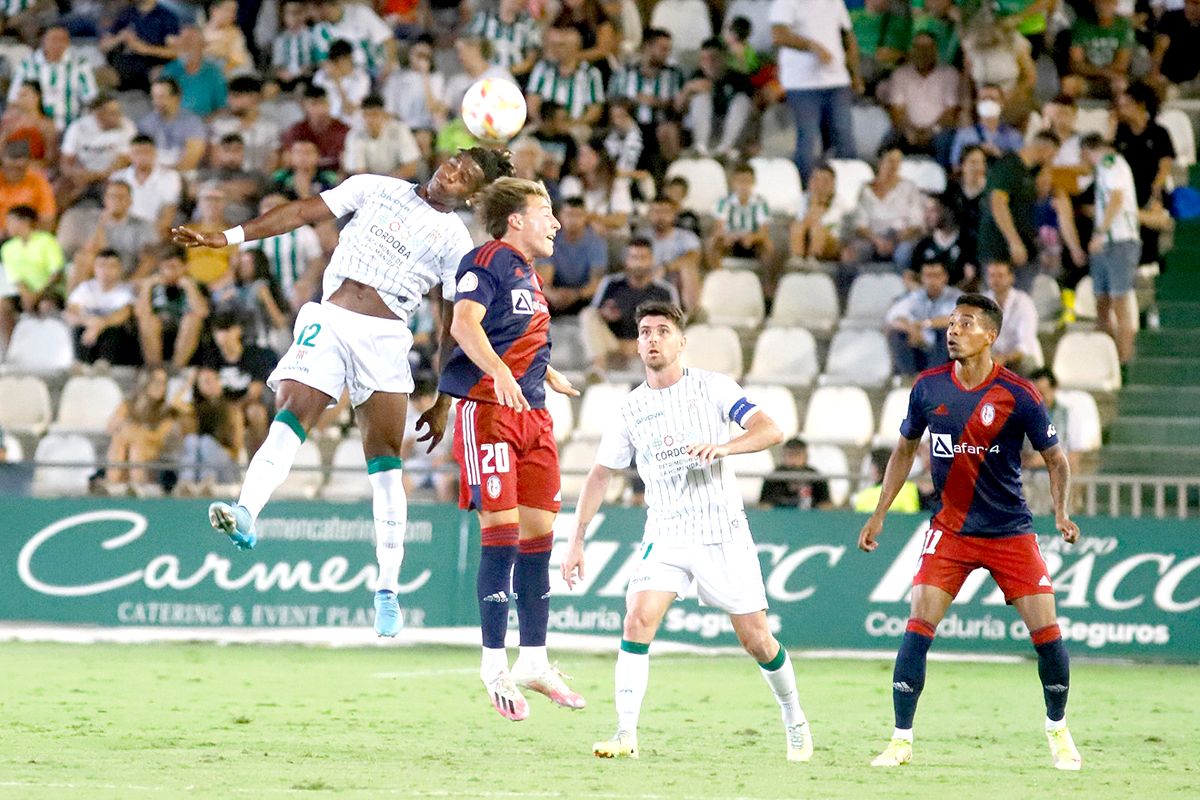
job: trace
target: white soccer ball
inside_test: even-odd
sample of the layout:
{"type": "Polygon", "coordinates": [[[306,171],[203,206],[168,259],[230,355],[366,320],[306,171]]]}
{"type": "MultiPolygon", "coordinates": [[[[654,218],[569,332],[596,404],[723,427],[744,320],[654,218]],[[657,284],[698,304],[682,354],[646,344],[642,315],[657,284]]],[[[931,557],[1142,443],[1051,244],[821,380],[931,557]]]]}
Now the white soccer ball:
{"type": "Polygon", "coordinates": [[[484,78],[473,84],[465,94],[461,108],[462,118],[467,128],[476,138],[487,141],[502,142],[509,140],[519,132],[526,121],[527,109],[524,97],[518,86],[507,80],[499,78],[484,78]]]}

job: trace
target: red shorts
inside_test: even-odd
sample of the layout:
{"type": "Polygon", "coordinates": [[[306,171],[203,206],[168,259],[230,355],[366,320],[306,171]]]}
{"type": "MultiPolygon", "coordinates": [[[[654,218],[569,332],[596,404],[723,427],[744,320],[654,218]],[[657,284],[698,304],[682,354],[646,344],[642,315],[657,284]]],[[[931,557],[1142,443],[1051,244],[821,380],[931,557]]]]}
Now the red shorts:
{"type": "Polygon", "coordinates": [[[1031,533],[1001,538],[987,538],[967,536],[932,529],[927,531],[913,584],[934,586],[956,596],[968,575],[977,568],[984,568],[990,573],[1009,603],[1017,598],[1034,594],[1054,594],[1054,589],[1037,542],[1037,536],[1031,533]]]}
{"type": "Polygon", "coordinates": [[[512,509],[519,505],[556,512],[561,508],[560,476],[557,447],[550,414],[545,408],[519,412],[497,404],[462,400],[457,403],[454,439],[454,456],[460,467],[460,508],[491,512],[512,509]]]}

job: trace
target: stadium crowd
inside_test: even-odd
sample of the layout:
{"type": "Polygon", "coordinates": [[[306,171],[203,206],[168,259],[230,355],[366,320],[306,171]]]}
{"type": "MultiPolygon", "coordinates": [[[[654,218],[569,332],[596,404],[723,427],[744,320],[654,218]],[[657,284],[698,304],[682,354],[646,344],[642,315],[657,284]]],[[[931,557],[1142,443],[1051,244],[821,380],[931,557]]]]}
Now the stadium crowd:
{"type": "MultiPolygon", "coordinates": [[[[1122,365],[1132,357],[1132,268],[1157,260],[1175,154],[1172,138],[1156,120],[1163,101],[1200,94],[1200,0],[913,0],[869,0],[851,10],[843,0],[475,0],[375,0],[219,0],[214,3],[14,0],[3,7],[0,47],[7,100],[0,121],[0,351],[25,319],[61,319],[74,335],[77,373],[127,369],[131,389],[109,424],[108,468],[96,483],[121,492],[161,484],[176,492],[203,493],[230,481],[262,440],[273,413],[265,379],[289,343],[295,311],[321,293],[321,273],[339,233],[332,223],[222,250],[184,249],[170,242],[170,227],[185,222],[199,231],[222,231],[290,199],[310,197],[361,171],[424,181],[440,161],[475,143],[457,113],[466,89],[481,76],[509,77],[526,90],[530,122],[510,146],[519,176],[544,181],[563,225],[552,260],[538,266],[557,325],[578,329],[588,376],[598,381],[628,370],[634,353],[633,309],[644,299],[674,299],[701,322],[714,302],[703,297],[712,274],[737,270],[756,274],[768,310],[787,274],[828,274],[844,307],[859,275],[895,275],[894,303],[872,323],[888,340],[895,386],[945,360],[944,319],[961,291],[985,290],[1004,307],[1007,322],[995,347],[998,360],[1027,375],[1044,366],[1033,293],[1052,279],[1063,324],[1072,321],[1075,288],[1091,271],[1100,328],[1114,336],[1122,365]],[[790,163],[755,161],[779,129],[796,136],[790,163]],[[1103,134],[1087,136],[1078,117],[1101,108],[1106,114],[1103,134]],[[161,460],[178,464],[169,479],[124,464],[161,460]],[[870,119],[880,128],[868,153],[861,128],[870,119]],[[1038,79],[1051,63],[1058,79],[1038,79]]],[[[428,400],[437,325],[433,303],[412,320],[418,408],[428,400]]],[[[826,482],[771,479],[763,502],[824,508],[831,502],[826,482]]],[[[780,469],[809,470],[803,440],[794,439],[780,453],[780,469]]],[[[433,494],[452,499],[456,487],[415,475],[433,494]]],[[[445,449],[428,459],[413,451],[409,467],[448,462],[445,449]]],[[[333,408],[324,428],[335,430],[348,419],[333,408]]]]}

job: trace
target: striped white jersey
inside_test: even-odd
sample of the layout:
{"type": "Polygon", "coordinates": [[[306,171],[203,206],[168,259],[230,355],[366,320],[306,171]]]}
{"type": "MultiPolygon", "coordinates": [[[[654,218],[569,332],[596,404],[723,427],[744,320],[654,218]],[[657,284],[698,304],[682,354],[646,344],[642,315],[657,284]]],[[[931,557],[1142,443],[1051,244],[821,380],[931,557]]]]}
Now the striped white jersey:
{"type": "Polygon", "coordinates": [[[354,212],[354,216],[342,231],[323,280],[323,295],[326,299],[348,278],[375,288],[391,310],[406,322],[429,290],[440,282],[444,299],[450,300],[454,297],[456,273],[461,260],[474,246],[466,225],[454,212],[438,212],[418,196],[415,184],[395,178],[365,174],[350,177],[336,187],[321,193],[321,197],[337,218],[354,212]]]}
{"type": "Polygon", "coordinates": [[[637,102],[642,95],[648,95],[663,101],[673,101],[682,89],[683,81],[682,74],[678,68],[672,65],[666,65],[652,75],[648,75],[643,72],[640,63],[635,61],[614,71],[609,86],[609,98],[621,97],[635,102],[634,115],[639,124],[646,125],[663,121],[667,115],[663,110],[637,102]]]}
{"type": "Polygon", "coordinates": [[[757,194],[752,194],[744,204],[735,192],[717,201],[714,216],[723,222],[727,231],[731,233],[741,234],[757,232],[769,223],[770,211],[765,199],[757,194]]]}
{"type": "Polygon", "coordinates": [[[1130,166],[1121,154],[1109,153],[1102,158],[1095,168],[1095,219],[1098,224],[1103,220],[1112,201],[1114,191],[1121,190],[1121,204],[1113,217],[1111,226],[1106,235],[1106,242],[1131,241],[1140,241],[1140,229],[1135,184],[1130,166]]]}
{"type": "Polygon", "coordinates": [[[320,23],[311,27],[306,26],[296,31],[285,29],[277,34],[272,45],[272,66],[277,70],[295,74],[304,73],[326,59],[331,38],[330,27],[327,23],[320,23]]]}
{"type": "Polygon", "coordinates": [[[598,69],[586,62],[581,62],[572,74],[565,76],[561,74],[557,63],[544,59],[535,64],[528,79],[527,94],[540,96],[543,101],[553,102],[567,109],[570,117],[575,120],[581,119],[590,106],[605,103],[605,95],[602,76],[598,69]]]}
{"type": "Polygon", "coordinates": [[[687,453],[689,445],[700,443],[724,444],[730,440],[730,421],[744,427],[757,408],[736,381],[719,373],[689,367],[677,383],[658,391],[643,383],[629,394],[602,436],[596,461],[609,469],[625,469],[633,459],[646,488],[647,524],[644,540],[699,544],[719,543],[750,535],[744,517],[744,507],[731,465],[721,459],[706,467],[687,453]]]}
{"type": "Polygon", "coordinates": [[[59,61],[51,63],[47,61],[42,50],[38,49],[33,54],[19,62],[10,85],[8,101],[14,100],[23,82],[33,82],[39,84],[42,94],[44,112],[52,118],[57,129],[61,132],[73,121],[82,115],[87,105],[99,92],[92,66],[82,55],[68,48],[59,61]]]}
{"type": "Polygon", "coordinates": [[[505,23],[495,10],[477,11],[468,29],[468,35],[488,40],[493,48],[490,62],[494,65],[509,69],[523,61],[530,50],[541,49],[541,31],[536,21],[526,13],[518,13],[513,23],[505,23]]]}
{"type": "Polygon", "coordinates": [[[311,261],[322,256],[322,248],[317,234],[313,228],[306,224],[296,229],[268,238],[244,243],[240,249],[257,249],[263,251],[266,256],[271,269],[271,273],[285,295],[290,297],[296,283],[306,272],[311,261]]]}

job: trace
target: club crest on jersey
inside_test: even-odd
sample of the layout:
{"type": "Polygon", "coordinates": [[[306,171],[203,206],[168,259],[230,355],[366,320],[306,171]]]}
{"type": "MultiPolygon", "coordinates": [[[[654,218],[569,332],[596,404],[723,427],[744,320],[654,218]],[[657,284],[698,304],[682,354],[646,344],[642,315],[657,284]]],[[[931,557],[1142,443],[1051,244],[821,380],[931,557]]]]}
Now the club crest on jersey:
{"type": "Polygon", "coordinates": [[[462,293],[468,293],[474,291],[478,286],[478,276],[473,272],[466,272],[459,279],[456,288],[457,292],[462,293]]]}
{"type": "Polygon", "coordinates": [[[981,412],[981,421],[986,426],[990,426],[993,422],[995,418],[995,411],[994,407],[990,402],[983,405],[981,412]]]}
{"type": "Polygon", "coordinates": [[[535,300],[531,291],[527,289],[513,289],[511,292],[513,313],[523,315],[533,315],[538,312],[548,312],[548,308],[545,304],[535,300]]]}
{"type": "Polygon", "coordinates": [[[499,497],[501,490],[501,482],[498,476],[493,475],[488,477],[486,484],[486,491],[489,498],[494,499],[499,497]]]}

